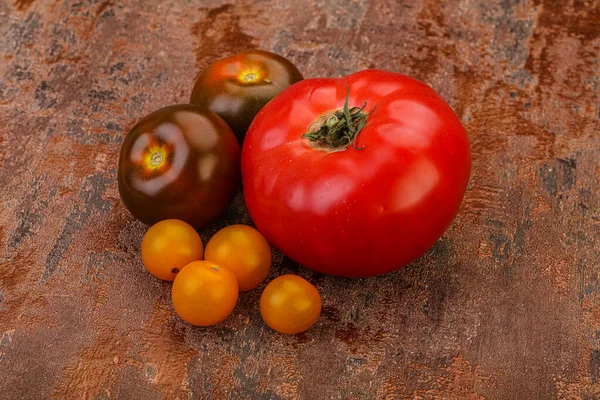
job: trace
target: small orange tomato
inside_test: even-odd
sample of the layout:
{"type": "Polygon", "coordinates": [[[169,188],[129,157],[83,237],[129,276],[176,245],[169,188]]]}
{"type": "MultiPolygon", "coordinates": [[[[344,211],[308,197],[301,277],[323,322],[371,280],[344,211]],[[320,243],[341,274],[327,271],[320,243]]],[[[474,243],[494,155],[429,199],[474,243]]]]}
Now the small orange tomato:
{"type": "Polygon", "coordinates": [[[148,271],[157,278],[164,280],[172,281],[180,270],[192,261],[201,260],[203,256],[203,245],[200,237],[194,228],[190,225],[180,220],[173,219],[169,219],[158,222],[154,225],[146,232],[141,246],[142,252],[142,259],[148,271]]]}
{"type": "Polygon", "coordinates": [[[246,225],[232,225],[221,230],[214,235],[207,244],[205,254],[205,259],[221,266],[228,268],[236,275],[238,282],[240,291],[247,291],[256,288],[266,277],[270,269],[271,263],[271,252],[269,244],[263,236],[255,229],[246,225]]]}
{"type": "Polygon", "coordinates": [[[304,279],[295,275],[287,274],[278,277],[269,283],[264,290],[261,296],[260,303],[260,309],[264,322],[273,329],[279,332],[289,334],[296,334],[304,331],[310,328],[319,318],[321,311],[321,299],[319,293],[315,287],[304,279]]]}
{"type": "Polygon", "coordinates": [[[192,325],[201,326],[208,326],[216,324],[224,320],[233,311],[238,299],[238,285],[234,274],[226,268],[220,267],[208,261],[196,261],[186,265],[177,275],[172,286],[172,302],[175,310],[181,318],[192,325]]]}

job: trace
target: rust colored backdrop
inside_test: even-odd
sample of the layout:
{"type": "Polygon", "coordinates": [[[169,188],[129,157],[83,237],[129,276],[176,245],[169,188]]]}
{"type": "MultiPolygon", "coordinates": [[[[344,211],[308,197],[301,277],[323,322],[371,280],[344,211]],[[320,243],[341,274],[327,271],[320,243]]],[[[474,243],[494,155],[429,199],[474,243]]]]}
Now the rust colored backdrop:
{"type": "MultiPolygon", "coordinates": [[[[414,0],[191,1],[11,0],[0,2],[0,293],[0,398],[187,399],[246,398],[250,399],[407,398],[482,399],[594,399],[600,396],[600,208],[599,192],[600,160],[599,98],[600,6],[598,0],[466,0],[462,1],[414,0]],[[410,74],[430,84],[449,102],[464,123],[472,145],[473,176],[458,218],[431,251],[408,267],[379,278],[348,280],[313,274],[277,253],[269,279],[285,272],[298,273],[318,286],[325,306],[319,323],[307,333],[296,336],[277,335],[263,324],[257,307],[261,289],[243,294],[233,315],[217,327],[202,329],[186,325],[174,315],[170,303],[170,284],[155,280],[144,270],[138,250],[146,227],[133,220],[119,199],[116,182],[117,155],[122,139],[138,118],[160,107],[187,100],[197,73],[214,60],[251,47],[271,50],[290,58],[307,77],[344,75],[365,68],[378,68],[410,74]]],[[[202,233],[204,240],[225,224],[250,221],[239,196],[226,218],[202,233]]]]}

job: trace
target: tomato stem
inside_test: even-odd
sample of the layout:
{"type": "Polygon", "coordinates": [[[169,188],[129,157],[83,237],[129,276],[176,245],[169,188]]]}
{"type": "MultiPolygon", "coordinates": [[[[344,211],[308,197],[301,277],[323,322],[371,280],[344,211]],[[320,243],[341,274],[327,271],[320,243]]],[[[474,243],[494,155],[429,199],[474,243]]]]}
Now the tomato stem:
{"type": "Polygon", "coordinates": [[[252,81],[256,80],[256,74],[254,73],[249,73],[245,75],[243,77],[246,82],[254,82],[252,81]]]}
{"type": "Polygon", "coordinates": [[[161,164],[163,160],[163,157],[161,153],[160,152],[156,152],[151,155],[150,162],[152,166],[157,166],[161,164]]]}
{"type": "Polygon", "coordinates": [[[310,145],[314,148],[331,152],[346,150],[351,144],[357,150],[362,150],[365,146],[357,147],[356,142],[358,135],[365,126],[367,122],[367,118],[375,111],[375,106],[368,114],[364,111],[367,105],[366,100],[361,108],[356,106],[349,108],[349,101],[350,87],[346,85],[347,91],[343,109],[324,114],[317,119],[309,128],[308,132],[302,135],[302,137],[308,139],[310,145]]]}

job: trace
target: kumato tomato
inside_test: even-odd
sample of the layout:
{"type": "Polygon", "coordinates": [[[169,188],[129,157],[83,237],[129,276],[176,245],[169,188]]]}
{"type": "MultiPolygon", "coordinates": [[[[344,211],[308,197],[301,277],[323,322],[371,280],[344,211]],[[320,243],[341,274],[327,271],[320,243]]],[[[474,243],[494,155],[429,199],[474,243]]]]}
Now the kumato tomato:
{"type": "Polygon", "coordinates": [[[177,274],[172,287],[172,303],[176,312],[184,321],[197,326],[208,326],[216,324],[222,321],[231,314],[237,302],[239,294],[237,281],[235,275],[230,270],[207,261],[194,261],[186,266],[177,274]]]}
{"type": "Polygon", "coordinates": [[[471,161],[468,137],[459,120],[452,110],[430,86],[404,75],[376,70],[367,70],[338,79],[306,79],[287,88],[261,110],[249,129],[242,149],[242,170],[244,195],[248,211],[257,228],[270,243],[301,265],[320,272],[347,277],[362,277],[382,274],[402,267],[423,254],[441,237],[457,213],[469,180],[471,161]]]}
{"type": "Polygon", "coordinates": [[[177,219],[182,220],[199,229],[222,214],[231,203],[238,189],[240,180],[240,146],[228,125],[213,112],[194,105],[175,105],[158,110],[139,121],[127,135],[122,146],[119,159],[118,180],[119,193],[126,207],[136,218],[149,225],[165,219],[177,219]]]}
{"type": "Polygon", "coordinates": [[[302,75],[294,65],[282,56],[270,52],[259,50],[249,50],[217,61],[211,65],[199,75],[195,83],[189,102],[208,108],[223,118],[233,130],[241,143],[248,128],[254,117],[265,104],[290,85],[303,79],[302,75]]]}
{"type": "Polygon", "coordinates": [[[304,279],[296,275],[286,274],[276,278],[266,286],[261,296],[260,303],[260,309],[264,322],[273,329],[279,332],[289,334],[296,334],[304,331],[310,328],[318,319],[320,315],[322,305],[319,293],[315,287],[304,279]]]}
{"type": "Polygon", "coordinates": [[[201,238],[193,227],[186,223],[179,220],[170,219],[161,221],[152,226],[146,233],[142,242],[141,251],[144,264],[148,271],[157,278],[164,280],[172,281],[180,270],[188,264],[194,261],[203,259],[203,244],[201,238]]]}
{"type": "Polygon", "coordinates": [[[236,275],[238,282],[240,291],[247,291],[256,288],[267,276],[271,266],[271,250],[269,245],[265,238],[255,229],[246,225],[231,225],[219,231],[211,238],[207,244],[205,254],[205,259],[221,266],[228,268],[236,275]]]}

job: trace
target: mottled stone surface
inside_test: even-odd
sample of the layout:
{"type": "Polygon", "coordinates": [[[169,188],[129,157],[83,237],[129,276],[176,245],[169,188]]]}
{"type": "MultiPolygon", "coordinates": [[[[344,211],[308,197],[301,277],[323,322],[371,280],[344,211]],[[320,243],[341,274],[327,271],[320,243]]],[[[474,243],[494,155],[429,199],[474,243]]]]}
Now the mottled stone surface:
{"type": "MultiPolygon", "coordinates": [[[[121,1],[3,0],[0,9],[0,398],[289,399],[370,398],[519,399],[595,399],[600,397],[600,114],[599,103],[600,3],[596,0],[333,1],[329,0],[267,1],[121,1]],[[115,180],[119,145],[137,119],[161,106],[186,101],[198,71],[216,59],[249,48],[269,49],[290,58],[307,77],[336,76],[371,67],[410,74],[430,84],[445,97],[464,123],[472,145],[473,177],[458,218],[431,252],[404,269],[379,278],[347,280],[314,274],[277,255],[270,279],[284,272],[298,273],[317,285],[323,297],[325,311],[317,325],[304,335],[279,336],[263,324],[258,309],[259,290],[242,294],[234,315],[216,327],[200,329],[185,324],[175,316],[170,304],[170,286],[146,274],[138,252],[145,227],[132,219],[120,201],[115,180]]],[[[228,222],[250,222],[239,198],[225,219],[202,233],[204,239],[228,222]]]]}

